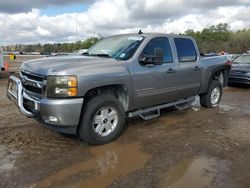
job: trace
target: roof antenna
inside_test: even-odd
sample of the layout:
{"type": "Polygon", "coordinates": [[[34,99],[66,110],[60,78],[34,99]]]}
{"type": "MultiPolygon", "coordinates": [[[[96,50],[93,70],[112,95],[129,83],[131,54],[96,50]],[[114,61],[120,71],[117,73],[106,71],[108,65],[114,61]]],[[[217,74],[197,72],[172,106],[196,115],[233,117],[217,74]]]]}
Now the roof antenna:
{"type": "Polygon", "coordinates": [[[142,30],[139,30],[138,34],[140,35],[143,34],[142,30]]]}

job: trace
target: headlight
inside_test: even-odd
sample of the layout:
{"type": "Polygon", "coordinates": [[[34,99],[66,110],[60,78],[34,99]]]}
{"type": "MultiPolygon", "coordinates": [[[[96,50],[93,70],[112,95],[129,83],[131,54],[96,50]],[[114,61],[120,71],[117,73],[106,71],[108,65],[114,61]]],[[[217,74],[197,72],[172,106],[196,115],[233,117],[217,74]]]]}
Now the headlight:
{"type": "Polygon", "coordinates": [[[51,98],[62,97],[73,97],[77,96],[78,90],[77,81],[77,77],[75,76],[48,76],[47,79],[47,97],[53,97],[51,98]]]}

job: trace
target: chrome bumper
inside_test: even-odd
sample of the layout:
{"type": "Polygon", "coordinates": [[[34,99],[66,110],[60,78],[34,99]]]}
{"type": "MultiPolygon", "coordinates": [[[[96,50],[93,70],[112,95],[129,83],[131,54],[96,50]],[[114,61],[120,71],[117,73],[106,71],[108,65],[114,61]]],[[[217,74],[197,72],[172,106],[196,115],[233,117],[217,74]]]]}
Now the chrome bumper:
{"type": "Polygon", "coordinates": [[[9,99],[15,103],[18,107],[21,113],[27,117],[31,118],[35,118],[39,121],[45,124],[53,126],[65,127],[68,128],[77,127],[80,119],[83,102],[83,98],[61,99],[52,99],[44,98],[40,100],[33,98],[26,94],[21,82],[21,80],[14,76],[10,76],[7,89],[7,95],[9,99]],[[26,101],[32,102],[32,107],[25,108],[27,104],[26,101]],[[52,119],[57,119],[53,121],[52,119]]]}
{"type": "Polygon", "coordinates": [[[31,118],[36,116],[35,115],[35,114],[25,109],[25,108],[23,105],[23,99],[25,98],[31,101],[35,104],[35,110],[39,110],[39,101],[36,100],[30,97],[24,92],[23,91],[23,87],[21,81],[21,80],[14,76],[10,76],[9,79],[7,89],[7,95],[9,99],[15,103],[18,107],[21,113],[27,117],[31,118]]]}

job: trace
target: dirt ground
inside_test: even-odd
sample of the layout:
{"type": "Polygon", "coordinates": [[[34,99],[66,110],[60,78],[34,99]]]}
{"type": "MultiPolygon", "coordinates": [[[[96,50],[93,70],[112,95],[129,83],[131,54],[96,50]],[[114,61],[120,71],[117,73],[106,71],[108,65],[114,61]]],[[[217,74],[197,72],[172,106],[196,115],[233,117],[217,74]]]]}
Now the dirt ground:
{"type": "Polygon", "coordinates": [[[112,143],[101,146],[89,146],[73,136],[60,134],[43,127],[34,120],[23,117],[12,102],[8,100],[5,94],[6,90],[7,80],[3,75],[0,81],[0,187],[6,188],[11,187],[114,187],[141,187],[145,188],[154,187],[186,188],[219,187],[231,188],[235,187],[244,188],[250,187],[250,87],[225,87],[220,107],[211,109],[200,108],[181,110],[164,110],[159,118],[148,121],[143,121],[139,119],[132,119],[128,120],[126,129],[120,137],[112,143]]]}

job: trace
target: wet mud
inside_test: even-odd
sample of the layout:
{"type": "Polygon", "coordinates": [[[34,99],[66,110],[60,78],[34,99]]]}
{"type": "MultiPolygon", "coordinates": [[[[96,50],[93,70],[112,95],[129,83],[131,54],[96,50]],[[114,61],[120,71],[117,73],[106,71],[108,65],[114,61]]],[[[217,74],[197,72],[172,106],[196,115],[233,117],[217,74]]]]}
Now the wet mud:
{"type": "Polygon", "coordinates": [[[179,162],[169,169],[165,175],[160,182],[159,185],[160,188],[178,188],[182,187],[189,188],[194,188],[211,187],[216,186],[216,182],[219,183],[218,181],[221,181],[221,173],[222,171],[227,172],[228,169],[227,162],[218,160],[214,158],[200,157],[195,157],[197,158],[185,159],[179,162]]]}
{"type": "Polygon", "coordinates": [[[112,143],[107,145],[92,147],[90,149],[90,153],[93,157],[89,160],[77,163],[72,166],[66,168],[52,175],[47,177],[43,180],[37,183],[33,187],[56,187],[54,186],[63,187],[84,187],[88,188],[95,187],[106,187],[110,184],[117,178],[125,175],[143,167],[149,159],[151,155],[140,152],[140,146],[137,144],[128,144],[124,145],[112,143]],[[80,177],[85,176],[85,179],[80,177]],[[80,179],[76,180],[77,176],[80,179]]]}

